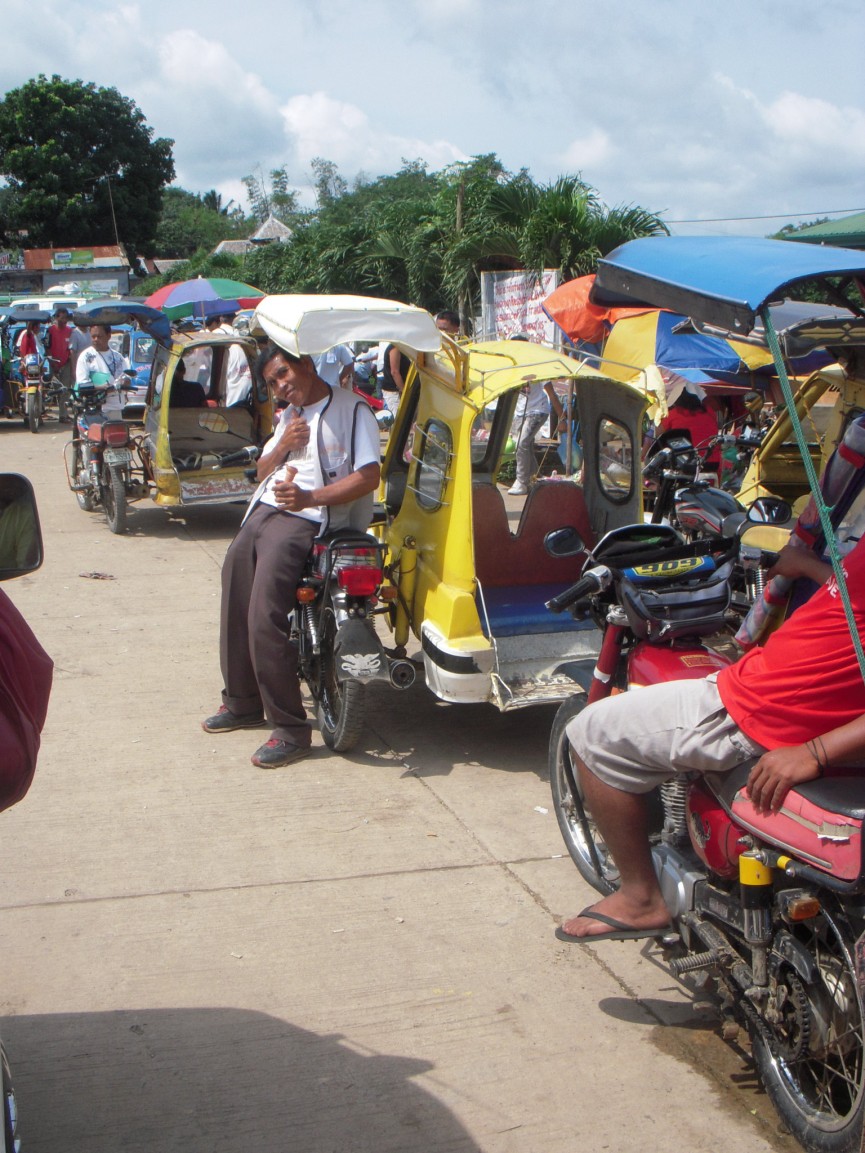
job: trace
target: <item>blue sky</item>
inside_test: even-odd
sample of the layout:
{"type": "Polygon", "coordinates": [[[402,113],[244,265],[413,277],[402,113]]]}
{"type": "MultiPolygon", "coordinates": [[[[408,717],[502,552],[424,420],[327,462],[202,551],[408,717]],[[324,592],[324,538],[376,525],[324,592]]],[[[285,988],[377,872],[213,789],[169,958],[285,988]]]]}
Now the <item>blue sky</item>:
{"type": "Polygon", "coordinates": [[[4,89],[14,88],[41,72],[114,86],[137,103],[157,135],[173,138],[177,183],[195,192],[216,188],[227,198],[243,199],[242,175],[285,165],[302,198],[309,199],[312,157],[332,159],[349,182],[360,172],[372,177],[396,171],[404,159],[424,159],[432,170],[479,153],[495,152],[511,171],[526,167],[538,182],[579,172],[609,206],[637,204],[662,214],[674,233],[769,233],[785,223],[843,210],[865,210],[865,6],[861,0],[842,0],[817,6],[798,0],[728,0],[724,6],[674,0],[624,0],[608,5],[572,0],[280,0],[207,0],[207,4],[93,0],[4,0],[4,89]],[[774,218],[720,223],[731,216],[774,218]]]}

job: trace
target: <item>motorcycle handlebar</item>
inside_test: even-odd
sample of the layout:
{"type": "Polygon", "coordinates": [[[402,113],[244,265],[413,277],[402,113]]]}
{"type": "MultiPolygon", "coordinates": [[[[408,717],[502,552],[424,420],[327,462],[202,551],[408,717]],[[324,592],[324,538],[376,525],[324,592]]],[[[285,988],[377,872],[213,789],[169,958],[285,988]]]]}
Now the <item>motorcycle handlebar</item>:
{"type": "Polygon", "coordinates": [[[260,449],[256,446],[247,446],[242,449],[221,458],[218,464],[212,466],[212,470],[216,471],[222,468],[235,464],[248,462],[257,460],[260,454],[260,449]]]}
{"type": "Polygon", "coordinates": [[[560,613],[572,605],[608,587],[613,578],[613,572],[606,566],[597,566],[584,573],[576,583],[548,601],[545,606],[549,611],[560,613]]]}

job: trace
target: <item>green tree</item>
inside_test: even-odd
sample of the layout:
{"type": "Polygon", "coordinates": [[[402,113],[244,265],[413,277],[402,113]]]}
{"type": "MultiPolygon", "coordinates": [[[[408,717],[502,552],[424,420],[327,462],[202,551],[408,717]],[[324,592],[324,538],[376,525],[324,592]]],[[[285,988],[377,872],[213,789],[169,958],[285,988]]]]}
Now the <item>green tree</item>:
{"type": "Polygon", "coordinates": [[[221,205],[221,199],[214,190],[201,197],[178,187],[170,187],[164,193],[161,212],[155,240],[155,249],[162,258],[189,258],[200,249],[210,251],[222,240],[246,235],[252,228],[243,218],[228,214],[226,209],[213,205],[221,205]]]}
{"type": "Polygon", "coordinates": [[[10,196],[8,229],[26,228],[30,246],[59,246],[113,244],[118,239],[130,255],[152,255],[164,189],[174,176],[171,139],[156,138],[136,105],[113,88],[99,88],[95,84],[40,76],[9,92],[0,103],[0,173],[5,177],[10,196]]]}
{"type": "Polygon", "coordinates": [[[259,175],[251,174],[241,178],[246,189],[252,215],[258,223],[264,223],[271,214],[284,223],[289,223],[298,211],[297,194],[291,187],[286,166],[271,170],[269,185],[259,165],[259,175]]]}

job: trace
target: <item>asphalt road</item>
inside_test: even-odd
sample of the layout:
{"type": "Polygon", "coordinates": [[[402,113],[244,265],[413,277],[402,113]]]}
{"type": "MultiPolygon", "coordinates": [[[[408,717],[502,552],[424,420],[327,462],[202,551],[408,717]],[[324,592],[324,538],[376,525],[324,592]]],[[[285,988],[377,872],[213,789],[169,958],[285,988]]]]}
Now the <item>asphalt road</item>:
{"type": "Polygon", "coordinates": [[[548,796],[545,749],[554,711],[545,708],[501,716],[490,706],[445,706],[419,684],[403,695],[376,685],[369,692],[368,728],[356,753],[333,758],[315,737],[313,756],[280,772],[256,770],[248,758],[266,732],[206,736],[198,722],[219,704],[217,633],[219,567],[242,512],[237,506],[167,513],[149,504],[136,505],[123,538],[111,535],[101,515],[83,513],[66,487],[61,450],[69,431],[51,422],[37,435],[1,422],[0,468],[25,473],[36,486],[46,547],[44,568],[5,587],[56,662],[54,690],[36,777],[28,797],[0,818],[3,953],[0,1024],[16,1078],[25,1153],[249,1152],[563,1153],[668,1148],[745,1153],[794,1148],[779,1128],[743,1053],[716,1036],[714,1019],[638,944],[566,946],[553,938],[554,921],[593,899],[564,852],[548,796]]]}

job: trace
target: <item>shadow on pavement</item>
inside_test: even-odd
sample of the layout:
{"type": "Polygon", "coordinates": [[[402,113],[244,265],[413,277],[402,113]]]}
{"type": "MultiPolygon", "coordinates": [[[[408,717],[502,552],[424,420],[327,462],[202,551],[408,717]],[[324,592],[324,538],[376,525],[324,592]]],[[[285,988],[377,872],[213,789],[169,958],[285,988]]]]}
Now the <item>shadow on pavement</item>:
{"type": "Polygon", "coordinates": [[[479,1148],[448,1108],[410,1079],[433,1069],[428,1061],[359,1050],[339,1035],[318,1035],[262,1013],[233,1009],[203,1008],[13,1017],[2,1022],[18,1098],[22,1146],[30,1153],[114,1153],[121,1149],[129,1153],[250,1153],[330,1153],[334,1150],[471,1153],[479,1148]]]}

